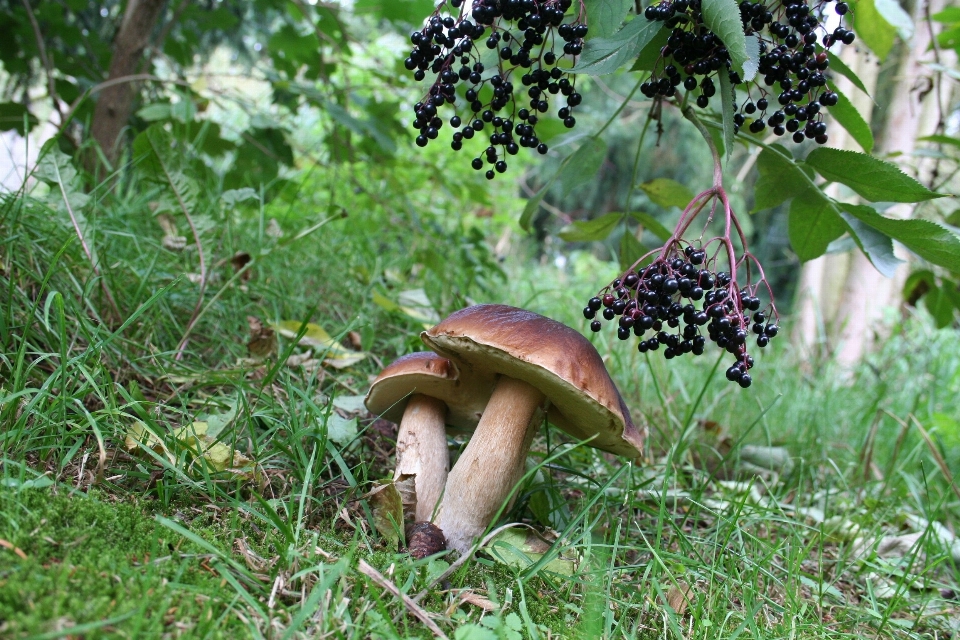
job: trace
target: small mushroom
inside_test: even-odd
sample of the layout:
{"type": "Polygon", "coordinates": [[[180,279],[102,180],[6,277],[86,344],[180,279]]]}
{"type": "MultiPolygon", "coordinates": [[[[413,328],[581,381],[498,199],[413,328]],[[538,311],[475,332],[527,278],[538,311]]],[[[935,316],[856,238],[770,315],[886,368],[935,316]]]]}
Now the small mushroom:
{"type": "Polygon", "coordinates": [[[502,305],[479,305],[458,311],[421,335],[422,340],[439,354],[449,359],[464,375],[481,379],[497,376],[496,385],[472,438],[449,475],[435,522],[442,530],[449,546],[464,554],[486,529],[523,474],[525,458],[545,408],[552,423],[579,440],[589,439],[590,446],[633,459],[641,455],[646,433],[633,424],[628,410],[594,346],[582,334],[560,323],[531,312],[502,305]]]}
{"type": "Polygon", "coordinates": [[[416,518],[418,522],[430,520],[444,487],[449,468],[449,455],[446,442],[446,424],[472,431],[478,421],[493,388],[492,376],[466,380],[451,361],[430,352],[419,352],[403,356],[387,366],[373,382],[365,399],[365,405],[373,413],[398,424],[396,479],[403,474],[416,474],[415,485],[417,497],[416,518]]]}

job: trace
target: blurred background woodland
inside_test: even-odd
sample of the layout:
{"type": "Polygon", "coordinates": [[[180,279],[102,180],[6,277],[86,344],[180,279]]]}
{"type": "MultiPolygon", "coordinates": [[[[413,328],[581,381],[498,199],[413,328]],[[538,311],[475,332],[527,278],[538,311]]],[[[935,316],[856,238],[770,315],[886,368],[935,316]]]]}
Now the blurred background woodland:
{"type": "MultiPolygon", "coordinates": [[[[512,304],[555,318],[591,336],[633,412],[654,434],[645,471],[582,448],[564,452],[549,430],[534,449],[537,468],[508,517],[560,532],[564,550],[581,558],[567,583],[486,561],[478,575],[456,574],[454,587],[485,595],[471,605],[454,590],[432,593],[421,602],[452,637],[505,638],[576,634],[586,637],[685,637],[688,628],[786,638],[799,624],[808,637],[946,637],[957,632],[960,491],[960,273],[943,265],[958,264],[960,140],[960,9],[945,0],[858,0],[851,4],[858,41],[838,55],[836,85],[859,115],[832,129],[828,147],[872,153],[943,196],[917,204],[872,202],[888,218],[935,222],[942,261],[897,244],[884,274],[842,228],[815,247],[790,202],[767,206],[755,196],[766,169],[758,145],[735,144],[725,164],[725,186],[778,301],[785,339],[759,355],[754,389],[729,389],[712,361],[668,363],[586,327],[582,304],[641,255],[663,244],[688,201],[714,179],[710,149],[677,110],[636,95],[637,71],[577,77],[583,99],[574,131],[546,113],[537,127],[550,152],[521,154],[491,182],[445,143],[416,148],[411,109],[426,91],[404,68],[410,35],[434,9],[432,0],[41,0],[0,0],[0,514],[0,557],[0,636],[21,638],[117,630],[140,637],[288,637],[331,632],[340,637],[409,637],[428,632],[388,591],[372,601],[354,567],[363,556],[411,595],[443,571],[439,560],[397,568],[363,498],[370,482],[390,475],[391,429],[357,403],[382,364],[423,347],[418,333],[459,308],[481,302],[512,304]],[[259,470],[246,476],[195,465],[179,428],[199,424],[259,470]],[[763,501],[733,481],[744,479],[732,461],[743,444],[776,454],[761,460],[763,501]],[[595,134],[605,151],[589,168],[564,161],[595,134]],[[864,556],[864,540],[902,542],[901,554],[864,556]],[[132,428],[163,434],[146,446],[129,446],[132,428]],[[144,558],[167,555],[175,542],[185,550],[157,569],[144,558]],[[122,576],[120,587],[94,579],[101,570],[122,576]],[[79,506],[77,491],[96,498],[79,506]]],[[[614,4],[621,20],[635,5],[623,0],[585,0],[591,26],[614,4]]],[[[840,202],[859,202],[856,191],[836,181],[822,190],[840,202]]]]}

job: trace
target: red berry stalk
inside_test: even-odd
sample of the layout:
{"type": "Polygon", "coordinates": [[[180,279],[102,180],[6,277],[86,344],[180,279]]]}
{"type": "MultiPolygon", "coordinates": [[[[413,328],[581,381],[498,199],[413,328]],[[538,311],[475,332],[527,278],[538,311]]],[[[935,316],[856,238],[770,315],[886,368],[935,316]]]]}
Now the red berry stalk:
{"type": "Polygon", "coordinates": [[[714,185],[693,198],[683,212],[673,233],[663,246],[642,256],[627,270],[588,301],[583,311],[585,317],[592,320],[591,329],[598,332],[603,326],[596,314],[609,321],[618,319],[618,339],[627,340],[632,334],[640,338],[638,350],[642,353],[663,349],[665,359],[671,359],[688,354],[702,356],[708,339],[735,357],[735,362],[726,370],[726,377],[745,388],[753,384],[749,372],[755,363],[747,351],[751,338],[762,349],[777,335],[779,317],[773,301],[773,294],[759,261],[749,252],[745,235],[722,185],[722,169],[719,156],[707,131],[688,107],[683,112],[701,131],[711,148],[715,161],[714,185]],[[719,212],[723,216],[724,232],[720,236],[706,237],[708,228],[719,212]],[[764,290],[770,301],[765,307],[757,294],[764,290]],[[694,224],[698,219],[702,222],[697,237],[690,238],[696,231],[694,224]],[[652,257],[651,264],[640,266],[652,257]]]}

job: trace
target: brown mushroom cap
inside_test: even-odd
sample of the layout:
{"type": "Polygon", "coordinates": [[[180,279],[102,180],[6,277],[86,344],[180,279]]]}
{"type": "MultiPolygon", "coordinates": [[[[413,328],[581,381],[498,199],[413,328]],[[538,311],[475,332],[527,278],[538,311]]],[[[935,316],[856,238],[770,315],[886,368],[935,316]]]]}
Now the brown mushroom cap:
{"type": "Polygon", "coordinates": [[[476,426],[493,390],[495,379],[492,374],[483,375],[463,374],[453,362],[432,352],[416,352],[401,357],[383,369],[371,386],[365,398],[365,404],[370,412],[392,422],[400,423],[409,398],[413,394],[423,394],[440,400],[448,406],[446,422],[457,428],[471,430],[476,426]]]}
{"type": "Polygon", "coordinates": [[[422,340],[436,352],[452,361],[462,375],[483,379],[500,374],[526,382],[544,393],[550,402],[549,420],[575,438],[588,441],[590,446],[632,459],[641,455],[646,433],[633,424],[629,411],[595,347],[579,332],[558,322],[531,312],[503,305],[477,305],[456,312],[421,335],[422,340]]]}

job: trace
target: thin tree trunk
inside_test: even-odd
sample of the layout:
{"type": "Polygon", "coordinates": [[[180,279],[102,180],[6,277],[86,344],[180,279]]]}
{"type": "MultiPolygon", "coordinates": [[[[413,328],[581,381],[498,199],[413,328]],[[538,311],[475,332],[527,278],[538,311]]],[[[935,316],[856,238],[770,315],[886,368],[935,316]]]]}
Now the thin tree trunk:
{"type": "MultiPolygon", "coordinates": [[[[833,342],[835,319],[842,308],[844,279],[851,262],[850,256],[839,254],[828,254],[803,264],[796,307],[798,311],[793,338],[807,354],[812,355],[821,351],[829,351],[828,347],[833,342]]],[[[878,66],[874,57],[852,47],[845,47],[840,54],[840,59],[860,78],[870,95],[876,92],[878,66]]],[[[847,96],[868,123],[871,118],[873,103],[872,99],[855,87],[850,81],[838,76],[836,82],[840,91],[847,96]]],[[[850,150],[861,150],[857,144],[835,121],[831,125],[830,146],[850,150]]],[[[839,198],[839,188],[832,184],[828,189],[828,196],[839,198]]]]}
{"type": "MultiPolygon", "coordinates": [[[[114,41],[108,76],[108,81],[128,76],[135,73],[154,29],[163,11],[165,0],[129,0],[121,24],[114,41]]],[[[106,88],[100,93],[94,112],[91,133],[110,165],[114,165],[120,153],[120,137],[130,118],[136,91],[136,83],[122,82],[106,88]]],[[[92,159],[88,164],[88,169],[96,168],[96,160],[92,159]]]]}
{"type": "MultiPolygon", "coordinates": [[[[905,173],[917,175],[917,168],[913,155],[918,137],[932,133],[937,121],[926,104],[935,100],[933,72],[922,61],[932,61],[931,32],[925,21],[928,3],[930,14],[943,10],[947,0],[917,0],[913,13],[915,34],[898,68],[893,95],[878,142],[877,149],[879,156],[897,154],[894,159],[905,173]]],[[[844,303],[836,320],[840,345],[838,360],[842,365],[852,366],[858,363],[867,352],[883,329],[880,325],[885,310],[899,304],[901,290],[908,271],[906,263],[900,266],[893,278],[883,277],[860,251],[854,255],[844,286],[844,303]]],[[[902,218],[910,218],[916,205],[898,204],[887,210],[885,215],[902,218]]]]}

